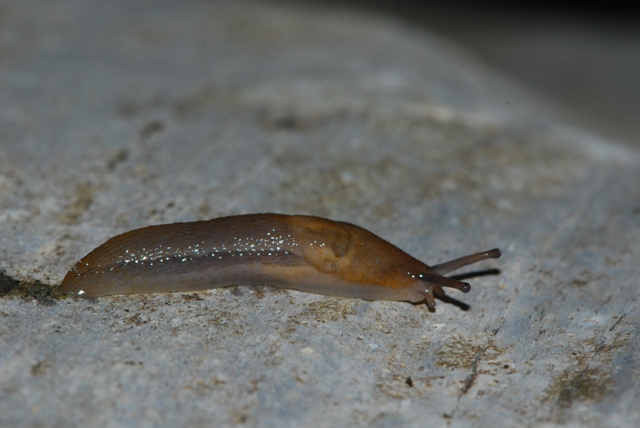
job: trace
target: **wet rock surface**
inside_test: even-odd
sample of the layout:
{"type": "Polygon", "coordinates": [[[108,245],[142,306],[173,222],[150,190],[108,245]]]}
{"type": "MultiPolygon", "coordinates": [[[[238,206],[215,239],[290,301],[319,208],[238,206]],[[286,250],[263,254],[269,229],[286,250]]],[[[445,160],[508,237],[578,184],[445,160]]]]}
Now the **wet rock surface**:
{"type": "Polygon", "coordinates": [[[422,426],[426,423],[455,426],[566,424],[573,426],[630,426],[638,423],[638,291],[640,236],[640,163],[638,154],[559,123],[549,109],[446,41],[386,19],[347,12],[259,3],[149,2],[84,2],[70,1],[1,3],[0,88],[0,426],[236,426],[422,426]],[[429,264],[499,246],[504,256],[469,269],[472,289],[468,295],[454,292],[433,311],[404,302],[369,302],[240,285],[206,292],[62,299],[50,293],[76,261],[113,235],[150,224],[197,220],[250,212],[276,212],[318,215],[361,225],[429,264]]]}

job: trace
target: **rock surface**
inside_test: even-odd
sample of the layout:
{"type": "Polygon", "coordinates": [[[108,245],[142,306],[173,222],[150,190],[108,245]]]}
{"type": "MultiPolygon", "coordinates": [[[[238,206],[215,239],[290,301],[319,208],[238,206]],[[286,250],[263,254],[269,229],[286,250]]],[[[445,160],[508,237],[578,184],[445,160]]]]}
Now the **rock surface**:
{"type": "Polygon", "coordinates": [[[553,112],[445,40],[377,17],[345,12],[253,2],[95,2],[59,1],[0,2],[0,405],[0,426],[425,426],[503,426],[553,424],[596,427],[639,426],[639,355],[640,155],[555,121],[553,112]],[[150,224],[194,220],[250,212],[277,212],[319,215],[364,226],[429,264],[500,246],[504,258],[485,262],[473,271],[500,268],[500,273],[472,276],[470,294],[450,293],[453,301],[440,301],[435,311],[401,302],[372,302],[240,286],[204,292],[104,297],[92,300],[57,299],[49,293],[76,261],[112,235],[150,224]]]}

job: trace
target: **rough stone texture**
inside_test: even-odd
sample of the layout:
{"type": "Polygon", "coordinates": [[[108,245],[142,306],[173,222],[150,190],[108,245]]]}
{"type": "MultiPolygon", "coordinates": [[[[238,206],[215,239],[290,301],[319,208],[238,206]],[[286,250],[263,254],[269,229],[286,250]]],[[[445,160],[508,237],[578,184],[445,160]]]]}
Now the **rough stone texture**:
{"type": "Polygon", "coordinates": [[[0,294],[0,426],[425,426],[478,426],[555,425],[604,427],[640,425],[639,344],[640,155],[556,122],[553,113],[446,41],[380,18],[336,11],[250,2],[0,1],[0,294]],[[208,292],[106,297],[93,300],[55,299],[49,291],[78,259],[112,235],[149,224],[210,218],[230,214],[271,211],[314,214],[356,223],[375,232],[430,264],[498,245],[504,258],[480,264],[474,271],[499,267],[500,274],[474,276],[470,294],[452,293],[453,302],[440,302],[435,312],[403,302],[369,302],[242,286],[208,292]]]}

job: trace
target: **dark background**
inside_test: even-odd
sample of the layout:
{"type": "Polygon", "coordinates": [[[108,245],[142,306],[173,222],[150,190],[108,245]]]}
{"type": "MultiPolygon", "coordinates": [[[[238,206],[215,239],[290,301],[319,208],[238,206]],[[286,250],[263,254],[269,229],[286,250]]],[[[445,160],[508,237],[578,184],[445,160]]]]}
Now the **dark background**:
{"type": "Polygon", "coordinates": [[[356,0],[300,0],[332,7],[341,7],[385,14],[440,34],[463,45],[499,71],[518,81],[538,96],[550,100],[563,109],[569,122],[588,129],[604,137],[640,148],[640,15],[637,11],[638,2],[516,2],[428,1],[356,0]]]}

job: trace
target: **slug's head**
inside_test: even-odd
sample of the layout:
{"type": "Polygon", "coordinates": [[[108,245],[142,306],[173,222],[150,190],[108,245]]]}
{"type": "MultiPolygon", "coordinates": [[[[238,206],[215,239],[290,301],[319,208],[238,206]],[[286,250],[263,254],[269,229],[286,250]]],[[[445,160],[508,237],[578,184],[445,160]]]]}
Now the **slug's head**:
{"type": "Polygon", "coordinates": [[[445,274],[464,266],[475,263],[488,258],[499,258],[502,252],[498,249],[491,250],[482,252],[466,256],[431,267],[429,273],[423,273],[412,275],[415,281],[412,286],[426,301],[427,305],[431,308],[435,308],[436,304],[434,297],[434,292],[438,295],[444,295],[445,293],[442,287],[454,288],[464,293],[470,292],[471,284],[443,276],[445,274]]]}
{"type": "Polygon", "coordinates": [[[501,253],[496,249],[470,255],[431,267],[412,257],[398,248],[367,230],[351,224],[312,217],[301,216],[295,219],[292,226],[296,240],[297,250],[306,264],[325,275],[326,284],[315,288],[314,292],[373,300],[387,300],[419,302],[425,301],[431,309],[436,305],[434,295],[444,295],[443,287],[454,288],[466,293],[471,289],[470,284],[443,276],[448,272],[488,258],[498,258],[501,253]]]}
{"type": "Polygon", "coordinates": [[[443,289],[443,287],[453,288],[465,293],[469,292],[471,288],[469,283],[460,281],[443,276],[431,273],[426,273],[415,275],[416,280],[411,287],[421,295],[424,299],[430,308],[435,308],[436,304],[435,300],[435,296],[441,296],[446,294],[443,289]]]}

